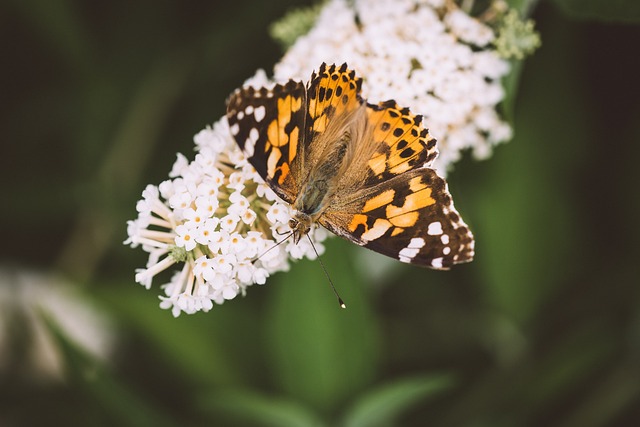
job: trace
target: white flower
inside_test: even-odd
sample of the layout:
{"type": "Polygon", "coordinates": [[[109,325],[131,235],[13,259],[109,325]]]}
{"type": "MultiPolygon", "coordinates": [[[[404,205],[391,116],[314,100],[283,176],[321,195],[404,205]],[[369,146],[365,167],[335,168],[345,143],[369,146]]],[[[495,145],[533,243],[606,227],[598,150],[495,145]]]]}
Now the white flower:
{"type": "MultiPolygon", "coordinates": [[[[249,209],[249,202],[247,198],[242,195],[240,191],[237,190],[229,196],[229,202],[231,202],[231,206],[226,210],[231,214],[240,217],[249,209]]],[[[241,185],[244,187],[244,184],[241,185]]]]}
{"type": "Polygon", "coordinates": [[[291,216],[288,206],[282,203],[276,202],[270,208],[266,215],[267,219],[273,224],[282,223],[286,223],[291,216]]]}
{"type": "Polygon", "coordinates": [[[214,231],[211,236],[208,246],[209,251],[213,254],[222,253],[226,253],[230,244],[229,239],[229,233],[223,229],[219,231],[214,231]]]}
{"type": "Polygon", "coordinates": [[[200,227],[197,228],[197,233],[195,237],[195,241],[199,244],[204,245],[208,245],[213,237],[216,229],[219,223],[219,219],[214,217],[210,217],[205,219],[200,227]]]}
{"type": "Polygon", "coordinates": [[[175,230],[176,230],[177,235],[175,239],[175,242],[178,247],[184,247],[186,251],[192,251],[195,247],[197,243],[195,239],[196,238],[195,234],[197,231],[195,224],[188,223],[184,223],[177,226],[175,230]]]}
{"type": "Polygon", "coordinates": [[[220,219],[220,227],[224,230],[228,232],[234,231],[237,225],[240,220],[240,219],[239,215],[232,213],[230,213],[220,219]]]}

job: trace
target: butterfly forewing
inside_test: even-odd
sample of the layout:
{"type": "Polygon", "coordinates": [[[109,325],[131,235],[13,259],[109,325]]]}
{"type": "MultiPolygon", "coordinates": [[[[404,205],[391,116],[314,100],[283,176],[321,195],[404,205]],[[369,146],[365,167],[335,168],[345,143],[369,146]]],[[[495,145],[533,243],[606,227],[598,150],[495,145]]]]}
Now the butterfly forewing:
{"type": "Polygon", "coordinates": [[[240,89],[233,93],[228,100],[227,117],[231,133],[236,141],[258,173],[280,197],[289,203],[293,202],[298,191],[298,184],[296,177],[303,161],[304,151],[298,149],[303,143],[306,115],[306,89],[302,83],[291,80],[284,85],[276,85],[273,89],[248,87],[240,89]]]}

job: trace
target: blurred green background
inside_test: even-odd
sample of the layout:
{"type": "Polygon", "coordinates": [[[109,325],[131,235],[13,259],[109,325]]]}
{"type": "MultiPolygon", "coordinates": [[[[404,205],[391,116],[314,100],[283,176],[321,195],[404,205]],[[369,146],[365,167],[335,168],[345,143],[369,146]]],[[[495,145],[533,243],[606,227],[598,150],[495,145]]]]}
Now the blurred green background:
{"type": "Polygon", "coordinates": [[[271,69],[283,53],[268,36],[268,26],[302,1],[179,2],[175,1],[89,2],[66,0],[6,0],[0,3],[2,179],[2,223],[9,242],[1,247],[0,340],[0,426],[64,425],[315,426],[627,426],[640,424],[640,99],[640,16],[636,2],[558,0],[538,4],[532,15],[542,36],[543,46],[524,64],[514,105],[514,140],[497,148],[489,160],[478,162],[466,156],[448,178],[458,207],[476,235],[476,261],[444,273],[393,263],[380,277],[367,276],[365,250],[333,238],[323,259],[349,308],[340,311],[317,262],[301,262],[237,299],[206,313],[176,318],[158,308],[158,287],[148,291],[133,282],[134,270],[146,263],[146,253],[123,246],[126,220],[136,217],[135,205],[145,184],[165,180],[178,151],[192,158],[192,135],[224,114],[226,96],[259,68],[271,69]],[[32,272],[68,282],[86,305],[108,317],[117,344],[104,360],[88,355],[45,307],[37,310],[62,359],[64,376],[49,379],[33,368],[34,319],[21,308],[38,302],[39,287],[20,295],[23,274],[32,272]]]}

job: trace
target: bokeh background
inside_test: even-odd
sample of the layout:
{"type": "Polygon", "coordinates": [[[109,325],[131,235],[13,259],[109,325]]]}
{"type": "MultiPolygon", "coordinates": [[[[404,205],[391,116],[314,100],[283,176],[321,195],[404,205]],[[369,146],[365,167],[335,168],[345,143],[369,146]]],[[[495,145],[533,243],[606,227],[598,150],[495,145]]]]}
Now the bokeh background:
{"type": "Polygon", "coordinates": [[[64,425],[197,426],[627,426],[640,424],[640,65],[640,13],[635,2],[571,1],[540,2],[532,12],[544,45],[524,63],[511,107],[515,137],[482,163],[465,156],[448,177],[458,207],[476,235],[477,260],[446,273],[384,262],[337,238],[329,242],[323,260],[349,308],[340,311],[317,262],[299,262],[242,297],[204,313],[176,318],[158,308],[158,287],[148,291],[133,282],[134,270],[146,263],[145,253],[123,246],[126,220],[136,217],[135,203],[145,185],[165,180],[178,151],[193,157],[192,135],[224,114],[226,96],[259,68],[270,70],[283,53],[268,35],[268,26],[291,9],[311,2],[239,0],[233,2],[6,0],[0,3],[0,97],[2,234],[9,239],[0,248],[0,426],[64,425]],[[90,352],[82,342],[100,341],[90,352]]]}

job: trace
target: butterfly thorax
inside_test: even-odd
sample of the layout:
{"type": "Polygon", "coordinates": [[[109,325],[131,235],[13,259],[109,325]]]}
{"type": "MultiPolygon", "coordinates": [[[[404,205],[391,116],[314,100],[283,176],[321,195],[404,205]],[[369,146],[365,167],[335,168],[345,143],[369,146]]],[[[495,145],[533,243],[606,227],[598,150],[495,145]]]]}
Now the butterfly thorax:
{"type": "Polygon", "coordinates": [[[301,191],[293,204],[294,214],[289,224],[292,229],[295,243],[308,233],[312,225],[322,214],[334,192],[340,169],[344,166],[348,146],[351,141],[351,131],[347,129],[332,143],[328,145],[328,151],[314,169],[310,171],[305,183],[301,186],[301,191]]]}

